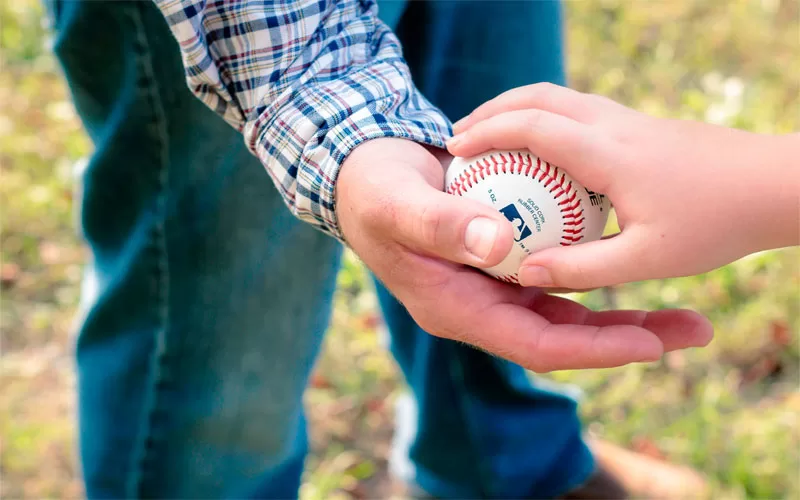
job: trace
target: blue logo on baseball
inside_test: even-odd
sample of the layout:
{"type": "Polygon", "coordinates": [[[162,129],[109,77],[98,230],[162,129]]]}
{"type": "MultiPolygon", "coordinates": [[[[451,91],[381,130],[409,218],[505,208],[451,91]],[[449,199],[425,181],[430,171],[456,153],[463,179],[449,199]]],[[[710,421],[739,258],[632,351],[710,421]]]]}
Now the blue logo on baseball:
{"type": "Polygon", "coordinates": [[[526,225],[524,220],[521,216],[514,204],[510,204],[499,210],[512,224],[514,228],[514,233],[515,241],[518,242],[528,237],[532,234],[530,228],[526,225]]]}

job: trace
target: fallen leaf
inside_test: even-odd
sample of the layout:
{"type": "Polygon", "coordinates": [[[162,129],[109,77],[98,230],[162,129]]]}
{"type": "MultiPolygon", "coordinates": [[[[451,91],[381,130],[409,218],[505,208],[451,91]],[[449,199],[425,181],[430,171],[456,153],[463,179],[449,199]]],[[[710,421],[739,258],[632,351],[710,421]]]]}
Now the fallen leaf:
{"type": "Polygon", "coordinates": [[[783,367],[779,357],[775,352],[770,352],[761,357],[758,361],[744,371],[740,383],[740,388],[759,382],[767,378],[778,374],[782,371],[783,367]]]}
{"type": "Polygon", "coordinates": [[[369,412],[379,412],[383,410],[385,406],[383,399],[372,398],[366,401],[365,406],[369,412]]]}
{"type": "Polygon", "coordinates": [[[792,340],[792,335],[789,328],[788,324],[784,321],[780,320],[781,321],[773,321],[771,324],[772,336],[772,340],[774,344],[781,346],[787,346],[791,344],[792,340]]]}
{"type": "Polygon", "coordinates": [[[666,460],[666,456],[659,448],[656,443],[647,437],[637,436],[632,440],[632,448],[635,452],[660,460],[666,460]]]}
{"type": "Polygon", "coordinates": [[[376,328],[382,324],[382,320],[380,316],[376,314],[365,314],[362,320],[362,324],[365,329],[371,330],[376,328]]]}
{"type": "Polygon", "coordinates": [[[19,277],[20,273],[20,268],[17,264],[9,262],[5,262],[0,267],[0,282],[3,288],[9,288],[13,286],[17,281],[19,277]]]}
{"type": "Polygon", "coordinates": [[[327,377],[316,371],[311,374],[309,383],[310,387],[317,389],[328,389],[332,387],[332,385],[327,377]]]}

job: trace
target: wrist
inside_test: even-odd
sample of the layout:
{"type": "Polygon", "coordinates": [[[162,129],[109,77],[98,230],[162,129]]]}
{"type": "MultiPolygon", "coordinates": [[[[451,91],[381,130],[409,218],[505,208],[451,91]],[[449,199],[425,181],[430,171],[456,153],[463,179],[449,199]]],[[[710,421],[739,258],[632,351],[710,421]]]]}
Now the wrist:
{"type": "Polygon", "coordinates": [[[753,243],[758,246],[755,251],[776,249],[800,244],[800,168],[797,160],[800,156],[800,134],[755,136],[757,144],[753,156],[747,156],[747,167],[751,172],[752,177],[760,180],[748,183],[743,186],[755,200],[751,202],[759,208],[760,215],[753,229],[753,243]]]}
{"type": "Polygon", "coordinates": [[[779,221],[780,233],[773,244],[773,248],[800,245],[800,133],[795,133],[774,137],[778,154],[775,155],[776,201],[775,219],[779,221]]]}

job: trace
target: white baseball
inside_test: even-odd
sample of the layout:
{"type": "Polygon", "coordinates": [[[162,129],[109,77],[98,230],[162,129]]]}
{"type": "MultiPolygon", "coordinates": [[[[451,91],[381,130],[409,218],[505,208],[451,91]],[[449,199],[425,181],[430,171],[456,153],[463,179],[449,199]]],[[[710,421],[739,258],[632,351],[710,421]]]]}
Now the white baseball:
{"type": "Polygon", "coordinates": [[[570,177],[565,171],[538,158],[526,150],[493,151],[469,158],[454,158],[445,173],[445,190],[451,194],[467,197],[494,207],[506,216],[514,228],[515,243],[510,252],[500,264],[481,270],[502,281],[518,284],[518,270],[522,261],[531,253],[548,247],[573,245],[602,238],[611,206],[610,202],[606,196],[589,190],[570,177]]]}

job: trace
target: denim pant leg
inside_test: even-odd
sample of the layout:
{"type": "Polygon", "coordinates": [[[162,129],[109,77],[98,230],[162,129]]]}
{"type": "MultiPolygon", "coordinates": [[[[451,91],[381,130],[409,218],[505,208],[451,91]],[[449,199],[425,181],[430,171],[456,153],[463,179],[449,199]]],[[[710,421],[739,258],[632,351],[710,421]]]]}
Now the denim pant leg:
{"type": "MultiPolygon", "coordinates": [[[[522,368],[455,342],[432,337],[417,327],[404,308],[377,282],[380,301],[392,335],[392,351],[404,373],[413,394],[412,405],[399,413],[394,470],[436,496],[456,498],[496,497],[509,498],[543,498],[561,494],[585,480],[594,468],[593,458],[583,441],[575,401],[563,394],[533,385],[522,368]]],[[[431,1],[408,2],[404,13],[398,14],[398,2],[390,1],[384,14],[388,19],[399,19],[397,31],[417,85],[427,97],[453,120],[460,118],[482,103],[511,88],[542,81],[564,84],[560,4],[552,1],[431,1]]]]}
{"type": "Polygon", "coordinates": [[[292,217],[260,163],[247,152],[239,135],[186,90],[178,48],[157,8],[149,1],[73,1],[49,2],[56,32],[54,51],[62,63],[77,109],[97,148],[81,177],[80,222],[93,259],[87,268],[77,349],[80,453],[89,498],[152,497],[183,498],[243,497],[248,496],[296,498],[307,445],[301,395],[328,321],[341,245],[292,217]]]}

